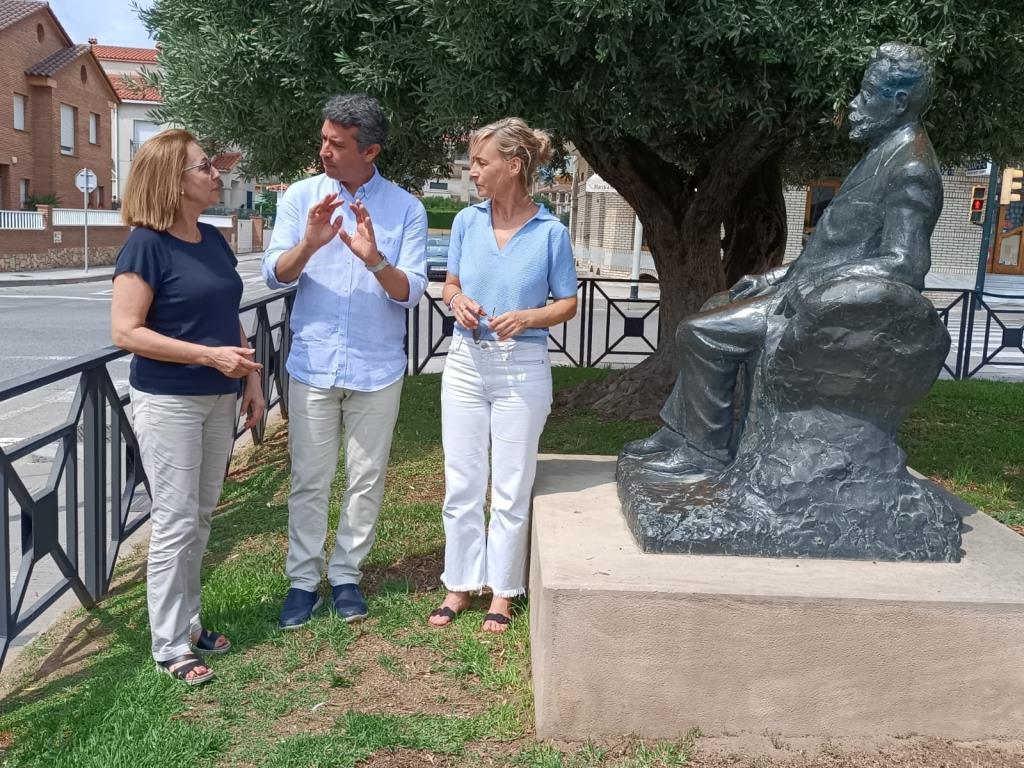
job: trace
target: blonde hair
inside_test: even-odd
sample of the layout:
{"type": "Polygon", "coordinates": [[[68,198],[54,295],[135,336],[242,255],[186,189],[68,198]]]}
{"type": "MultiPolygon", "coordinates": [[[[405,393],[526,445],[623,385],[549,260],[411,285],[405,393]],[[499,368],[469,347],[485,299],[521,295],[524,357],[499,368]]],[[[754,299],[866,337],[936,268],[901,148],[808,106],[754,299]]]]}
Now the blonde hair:
{"type": "Polygon", "coordinates": [[[181,203],[182,193],[182,172],[186,165],[189,144],[199,144],[190,132],[182,129],[167,129],[155,135],[143,143],[133,159],[122,200],[122,219],[128,226],[142,226],[158,231],[165,231],[171,227],[181,203]]]}
{"type": "Polygon", "coordinates": [[[501,156],[507,160],[517,158],[521,159],[521,170],[524,186],[528,187],[539,167],[548,162],[552,153],[552,145],[550,137],[546,132],[530,128],[525,121],[517,117],[507,117],[491,123],[471,133],[469,145],[471,154],[479,143],[491,137],[495,138],[495,146],[501,156]]]}

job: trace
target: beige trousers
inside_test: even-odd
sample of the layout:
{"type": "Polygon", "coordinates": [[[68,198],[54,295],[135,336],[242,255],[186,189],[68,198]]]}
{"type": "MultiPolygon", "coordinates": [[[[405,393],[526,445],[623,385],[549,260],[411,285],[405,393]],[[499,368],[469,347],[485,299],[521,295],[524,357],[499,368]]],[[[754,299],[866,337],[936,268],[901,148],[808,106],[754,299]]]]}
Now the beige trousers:
{"type": "Polygon", "coordinates": [[[153,655],[157,661],[167,661],[190,651],[190,634],[200,630],[200,576],[201,562],[209,539],[212,514],[218,502],[233,444],[237,410],[237,395],[184,396],[148,394],[131,388],[130,395],[133,413],[133,426],[138,439],[142,462],[152,491],[151,533],[147,571],[147,596],[153,655]]]}
{"type": "Polygon", "coordinates": [[[319,389],[291,379],[289,391],[289,447],[291,458],[291,489],[289,497],[289,545],[286,569],[292,587],[309,591],[318,590],[323,570],[330,488],[337,468],[343,437],[346,484],[334,548],[328,567],[328,580],[332,586],[360,582],[360,565],[372,547],[382,500],[394,427],[397,419],[403,379],[377,391],[366,392],[337,388],[319,389]]]}

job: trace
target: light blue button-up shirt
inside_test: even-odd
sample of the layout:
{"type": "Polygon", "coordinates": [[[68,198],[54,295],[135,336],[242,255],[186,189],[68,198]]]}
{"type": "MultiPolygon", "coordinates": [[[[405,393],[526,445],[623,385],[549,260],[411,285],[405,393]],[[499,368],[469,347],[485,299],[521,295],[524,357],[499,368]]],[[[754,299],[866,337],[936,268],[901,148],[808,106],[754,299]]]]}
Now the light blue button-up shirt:
{"type": "Polygon", "coordinates": [[[269,288],[278,289],[298,285],[291,321],[293,340],[286,367],[293,378],[311,387],[377,391],[401,379],[406,369],[406,354],[403,347],[406,325],[405,310],[418,304],[426,288],[426,254],[427,218],[422,202],[375,172],[372,178],[352,195],[342,184],[323,174],[291,184],[280,202],[270,244],[262,263],[263,276],[269,288]],[[370,214],[379,251],[408,276],[409,295],[406,301],[392,300],[361,261],[337,237],[316,252],[309,261],[296,282],[286,284],[277,279],[276,266],[281,255],[298,244],[304,235],[309,209],[327,195],[338,191],[346,204],[339,211],[346,232],[355,232],[355,219],[349,204],[360,199],[370,214]]]}

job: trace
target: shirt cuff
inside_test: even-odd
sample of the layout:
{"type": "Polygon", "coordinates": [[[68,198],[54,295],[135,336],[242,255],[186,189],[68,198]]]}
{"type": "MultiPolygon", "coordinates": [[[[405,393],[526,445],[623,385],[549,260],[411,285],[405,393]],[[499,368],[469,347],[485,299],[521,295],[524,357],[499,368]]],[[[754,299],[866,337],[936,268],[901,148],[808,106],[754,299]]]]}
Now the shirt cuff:
{"type": "Polygon", "coordinates": [[[409,309],[413,308],[419,304],[425,292],[427,281],[425,276],[415,272],[411,272],[400,267],[394,267],[401,271],[406,275],[409,285],[409,294],[407,300],[399,300],[388,295],[388,299],[392,302],[404,308],[409,309]]]}
{"type": "Polygon", "coordinates": [[[280,257],[283,252],[275,252],[267,255],[262,264],[262,271],[265,282],[270,289],[277,290],[286,289],[295,286],[298,281],[297,279],[289,283],[285,283],[279,280],[276,275],[276,266],[280,257]]]}

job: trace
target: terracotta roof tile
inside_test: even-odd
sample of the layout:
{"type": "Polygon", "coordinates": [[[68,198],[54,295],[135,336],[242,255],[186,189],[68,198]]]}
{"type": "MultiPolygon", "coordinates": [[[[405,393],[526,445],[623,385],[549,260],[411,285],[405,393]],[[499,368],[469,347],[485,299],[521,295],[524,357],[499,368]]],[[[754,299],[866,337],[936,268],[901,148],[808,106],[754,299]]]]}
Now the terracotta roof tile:
{"type": "Polygon", "coordinates": [[[140,101],[158,103],[162,103],[162,98],[159,89],[146,83],[141,76],[121,75],[110,74],[108,76],[115,91],[120,99],[124,101],[140,101]]]}
{"type": "Polygon", "coordinates": [[[212,163],[219,171],[224,172],[233,170],[238,164],[242,158],[241,152],[232,151],[222,153],[213,158],[212,163]]]}
{"type": "Polygon", "coordinates": [[[0,0],[0,30],[10,26],[38,10],[46,7],[48,3],[42,2],[30,2],[23,0],[0,0]]]}
{"type": "MultiPolygon", "coordinates": [[[[101,60],[146,63],[157,64],[157,48],[144,48],[102,45],[93,43],[92,50],[95,56],[101,60]]],[[[1,4],[5,0],[0,0],[1,4]]]]}
{"type": "Polygon", "coordinates": [[[89,51],[90,46],[86,44],[72,46],[59,50],[27,69],[25,73],[31,76],[44,76],[49,77],[55,74],[71,62],[89,51]]]}

